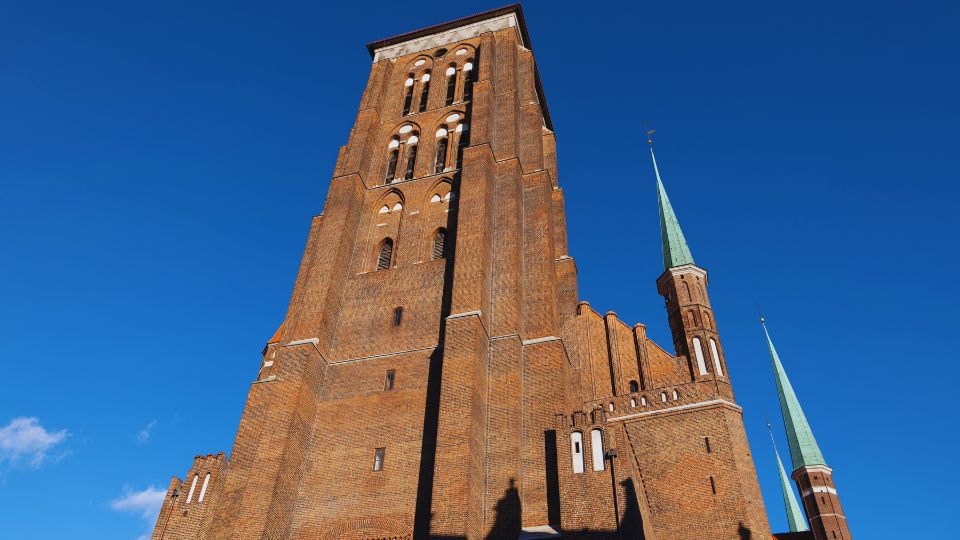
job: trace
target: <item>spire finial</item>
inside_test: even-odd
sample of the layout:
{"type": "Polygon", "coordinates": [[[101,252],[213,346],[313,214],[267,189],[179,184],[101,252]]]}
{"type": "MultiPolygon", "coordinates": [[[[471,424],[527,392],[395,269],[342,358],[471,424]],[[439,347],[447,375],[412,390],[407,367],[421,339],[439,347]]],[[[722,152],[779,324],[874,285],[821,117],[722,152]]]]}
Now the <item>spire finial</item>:
{"type": "Polygon", "coordinates": [[[770,437],[774,448],[783,498],[790,532],[796,532],[809,530],[800,507],[780,458],[772,431],[772,427],[765,414],[765,419],[770,437]]]}
{"type": "Polygon", "coordinates": [[[666,192],[661,179],[652,144],[652,135],[655,130],[649,129],[647,133],[649,146],[658,189],[659,214],[661,223],[662,245],[665,269],[695,263],[666,192]]]}
{"type": "Polygon", "coordinates": [[[786,374],[764,321],[761,316],[761,323],[767,340],[769,353],[772,361],[776,384],[792,460],[794,470],[811,465],[827,465],[810,428],[795,392],[786,374]]]}

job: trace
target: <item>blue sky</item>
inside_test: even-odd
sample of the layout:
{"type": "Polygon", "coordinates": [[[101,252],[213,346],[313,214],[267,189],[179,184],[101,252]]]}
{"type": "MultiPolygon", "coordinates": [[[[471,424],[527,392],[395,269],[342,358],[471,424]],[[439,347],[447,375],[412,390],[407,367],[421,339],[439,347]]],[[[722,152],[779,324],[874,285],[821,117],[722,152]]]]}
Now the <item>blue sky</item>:
{"type": "MultiPolygon", "coordinates": [[[[654,282],[662,270],[655,186],[641,131],[645,121],[656,127],[660,169],[696,260],[710,271],[712,299],[773,528],[786,528],[764,413],[779,423],[776,393],[756,311],[759,303],[836,481],[855,536],[868,539],[951,537],[957,504],[955,385],[951,381],[957,326],[958,138],[957,3],[863,2],[802,3],[629,2],[574,9],[572,3],[528,2],[526,16],[557,135],[561,185],[566,190],[570,248],[580,271],[580,295],[600,311],[615,310],[624,320],[645,322],[653,339],[669,346],[669,332],[654,282]]],[[[0,17],[0,330],[8,369],[0,406],[0,523],[4,538],[135,538],[150,530],[152,506],[172,475],[183,475],[195,454],[229,451],[261,348],[283,317],[312,214],[320,213],[338,147],[346,141],[370,65],[365,43],[500,5],[491,1],[457,5],[447,2],[261,3],[6,2],[0,17]]]]}

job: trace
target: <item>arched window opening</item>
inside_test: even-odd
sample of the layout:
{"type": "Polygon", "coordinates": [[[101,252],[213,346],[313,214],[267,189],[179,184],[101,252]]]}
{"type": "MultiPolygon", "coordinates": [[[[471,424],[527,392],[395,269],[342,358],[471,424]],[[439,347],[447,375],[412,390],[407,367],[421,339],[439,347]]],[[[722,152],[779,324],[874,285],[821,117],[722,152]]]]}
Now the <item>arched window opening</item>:
{"type": "Polygon", "coordinates": [[[647,406],[647,399],[645,396],[641,396],[640,402],[641,406],[647,406]]]}
{"type": "Polygon", "coordinates": [[[723,377],[723,371],[719,356],[718,349],[715,340],[712,338],[709,339],[710,350],[715,369],[715,372],[718,377],[723,377]]]}
{"type": "Polygon", "coordinates": [[[637,402],[635,398],[631,398],[630,401],[630,406],[631,408],[635,408],[637,406],[637,402]]]}
{"type": "Polygon", "coordinates": [[[661,392],[661,400],[664,404],[665,403],[668,401],[668,397],[666,392],[661,392]]]}
{"type": "Polygon", "coordinates": [[[591,439],[592,461],[594,471],[603,471],[605,468],[604,457],[604,453],[602,433],[600,429],[593,429],[591,432],[591,439]]]}
{"type": "Polygon", "coordinates": [[[406,159],[406,166],[404,178],[408,180],[413,178],[417,155],[417,149],[418,145],[415,143],[411,144],[408,140],[408,147],[406,159]]]}
{"type": "Polygon", "coordinates": [[[453,104],[455,100],[456,84],[456,66],[450,66],[446,71],[447,82],[445,102],[445,107],[453,104]]]}
{"type": "Polygon", "coordinates": [[[386,372],[386,374],[384,386],[384,390],[388,391],[394,389],[395,375],[395,370],[391,369],[386,372]]]}
{"type": "Polygon", "coordinates": [[[193,497],[198,480],[199,476],[195,474],[192,480],[187,499],[186,504],[192,502],[193,497]]]}
{"type": "Polygon", "coordinates": [[[426,109],[428,104],[430,81],[430,71],[428,70],[421,78],[421,90],[418,107],[418,112],[424,112],[426,109]]]}
{"type": "Polygon", "coordinates": [[[396,149],[391,150],[389,155],[387,167],[384,179],[386,185],[390,183],[396,178],[396,173],[399,155],[399,150],[395,148],[396,149]]]}
{"type": "Polygon", "coordinates": [[[390,268],[392,263],[393,247],[393,239],[388,238],[383,241],[380,247],[377,260],[377,270],[386,270],[390,268]]]}
{"type": "Polygon", "coordinates": [[[571,449],[573,472],[578,474],[584,472],[583,441],[582,432],[574,431],[576,432],[571,433],[571,449]]]}
{"type": "Polygon", "coordinates": [[[441,228],[436,231],[434,236],[433,243],[432,259],[435,260],[445,258],[446,254],[445,247],[445,243],[446,229],[441,228]]]}
{"type": "Polygon", "coordinates": [[[208,472],[205,476],[201,489],[198,499],[198,502],[203,502],[208,486],[211,476],[208,472]]]}
{"type": "Polygon", "coordinates": [[[405,92],[403,106],[403,110],[402,115],[405,116],[409,114],[411,110],[414,86],[414,81],[413,74],[410,74],[406,80],[405,85],[405,92]]]}
{"type": "Polygon", "coordinates": [[[609,411],[612,412],[615,410],[614,402],[609,402],[608,407],[609,411]]]}
{"type": "Polygon", "coordinates": [[[672,393],[672,397],[674,401],[678,400],[679,399],[679,395],[677,390],[673,390],[672,393]]]}
{"type": "Polygon", "coordinates": [[[463,68],[464,76],[463,101],[467,102],[472,100],[472,88],[474,80],[474,71],[472,62],[468,61],[463,68]]]}
{"type": "Polygon", "coordinates": [[[704,357],[701,341],[699,337],[694,337],[693,342],[694,350],[698,368],[701,375],[704,375],[708,373],[704,357]]]}
{"type": "Polygon", "coordinates": [[[448,145],[448,133],[446,128],[440,128],[437,132],[437,142],[436,159],[434,172],[439,173],[443,172],[446,166],[447,151],[448,145]]]}
{"type": "Polygon", "coordinates": [[[633,380],[632,380],[630,381],[629,382],[629,391],[630,393],[634,393],[639,391],[639,385],[637,381],[633,380]]]}

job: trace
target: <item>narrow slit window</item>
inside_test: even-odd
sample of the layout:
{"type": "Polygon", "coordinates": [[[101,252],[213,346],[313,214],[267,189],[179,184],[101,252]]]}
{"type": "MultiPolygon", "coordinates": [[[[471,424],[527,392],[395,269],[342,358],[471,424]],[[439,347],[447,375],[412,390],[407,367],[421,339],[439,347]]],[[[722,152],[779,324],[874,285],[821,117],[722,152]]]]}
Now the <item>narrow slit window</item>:
{"type": "Polygon", "coordinates": [[[414,85],[414,80],[411,74],[407,79],[405,83],[405,90],[402,115],[405,116],[409,114],[411,109],[413,95],[414,85]]]}
{"type": "Polygon", "coordinates": [[[693,344],[698,368],[701,375],[707,374],[708,372],[706,365],[702,346],[701,341],[699,337],[693,337],[693,344]]]}
{"type": "Polygon", "coordinates": [[[578,474],[584,472],[583,440],[582,432],[575,432],[571,433],[571,448],[573,472],[578,474]]]}
{"type": "Polygon", "coordinates": [[[603,441],[601,429],[593,429],[591,432],[591,439],[592,461],[594,471],[601,471],[605,470],[603,441]]]}
{"type": "Polygon", "coordinates": [[[706,437],[703,437],[705,445],[706,452],[708,453],[712,453],[712,449],[709,437],[705,436],[706,437]]]}
{"type": "Polygon", "coordinates": [[[430,81],[430,73],[428,72],[422,76],[422,87],[420,97],[419,99],[418,112],[424,112],[427,108],[429,95],[430,81]]]}
{"type": "Polygon", "coordinates": [[[376,448],[375,451],[375,456],[373,470],[376,471],[382,471],[384,466],[385,452],[385,448],[376,448]]]}
{"type": "Polygon", "coordinates": [[[713,476],[708,476],[711,490],[713,494],[717,494],[716,484],[713,476]]]}
{"type": "Polygon", "coordinates": [[[715,369],[716,375],[719,377],[723,377],[723,371],[719,356],[718,349],[716,343],[716,341],[712,338],[709,339],[710,350],[715,369]]]}
{"type": "Polygon", "coordinates": [[[463,101],[467,102],[472,100],[472,90],[474,78],[474,71],[472,62],[467,62],[463,68],[464,76],[463,97],[463,101]]]}
{"type": "Polygon", "coordinates": [[[403,307],[395,307],[393,314],[393,325],[398,326],[401,324],[403,316],[403,307]]]}
{"type": "Polygon", "coordinates": [[[390,369],[386,373],[384,386],[384,390],[391,390],[394,388],[395,376],[395,370],[390,369]]]}
{"type": "Polygon", "coordinates": [[[199,476],[195,474],[192,480],[187,499],[186,504],[192,502],[193,497],[198,480],[199,476]]]}
{"type": "Polygon", "coordinates": [[[417,155],[417,144],[408,144],[408,148],[406,160],[406,167],[405,174],[404,178],[408,180],[414,178],[414,173],[417,155]]]}
{"type": "Polygon", "coordinates": [[[432,258],[435,260],[445,258],[446,255],[445,246],[446,229],[442,228],[435,233],[433,241],[433,247],[432,258]]]}
{"type": "Polygon", "coordinates": [[[399,155],[399,149],[394,149],[390,151],[386,172],[384,179],[386,183],[390,183],[395,179],[399,155]]]}
{"type": "Polygon", "coordinates": [[[443,172],[446,166],[447,151],[448,145],[448,137],[446,136],[438,140],[435,167],[435,172],[439,173],[443,172]]]}
{"type": "Polygon", "coordinates": [[[446,70],[447,79],[447,83],[445,101],[445,107],[453,104],[455,100],[456,86],[456,68],[453,65],[446,70]]]}
{"type": "Polygon", "coordinates": [[[377,262],[377,270],[386,270],[391,267],[393,250],[393,243],[392,239],[388,238],[383,241],[379,250],[377,262]]]}
{"type": "Polygon", "coordinates": [[[208,486],[211,476],[208,472],[205,476],[201,489],[198,499],[198,502],[203,502],[208,486]]]}

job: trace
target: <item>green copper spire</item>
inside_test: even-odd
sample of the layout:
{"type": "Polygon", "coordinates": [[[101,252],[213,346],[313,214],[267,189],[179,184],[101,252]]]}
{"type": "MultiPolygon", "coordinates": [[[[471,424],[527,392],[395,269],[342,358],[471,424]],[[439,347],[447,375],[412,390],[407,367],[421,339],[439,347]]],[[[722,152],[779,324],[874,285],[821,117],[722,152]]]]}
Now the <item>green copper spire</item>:
{"type": "Polygon", "coordinates": [[[793,491],[792,486],[781,461],[772,432],[771,424],[767,423],[768,428],[775,452],[778,468],[781,486],[787,517],[789,532],[807,531],[809,528],[793,491]]]}
{"type": "Polygon", "coordinates": [[[793,388],[787,376],[765,325],[765,321],[761,317],[761,323],[767,338],[770,356],[772,360],[779,398],[794,470],[811,465],[827,465],[803,412],[793,388]]]}
{"type": "Polygon", "coordinates": [[[662,245],[665,269],[695,263],[686,242],[678,221],[661,180],[652,145],[652,141],[648,140],[650,144],[650,150],[657,183],[662,239],[662,245]]]}

